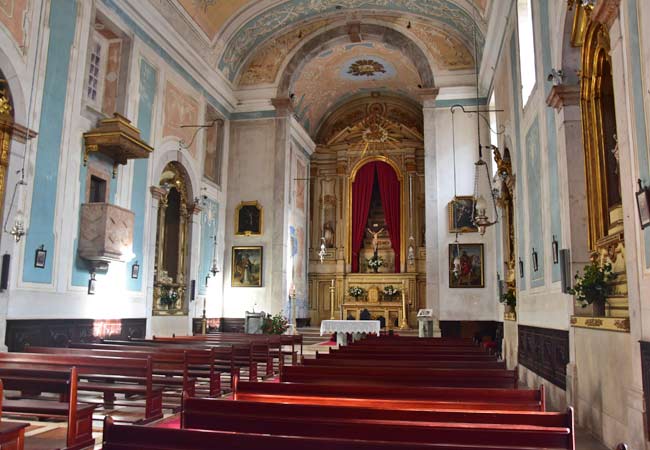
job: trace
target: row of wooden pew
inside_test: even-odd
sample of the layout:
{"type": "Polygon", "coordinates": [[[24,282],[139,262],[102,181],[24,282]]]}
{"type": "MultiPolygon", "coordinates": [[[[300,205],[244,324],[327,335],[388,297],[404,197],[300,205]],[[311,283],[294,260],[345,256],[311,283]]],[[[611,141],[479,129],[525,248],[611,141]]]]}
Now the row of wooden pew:
{"type": "Polygon", "coordinates": [[[288,449],[358,450],[375,449],[399,450],[414,449],[575,449],[572,409],[564,413],[545,412],[544,389],[518,389],[516,371],[508,371],[502,363],[469,341],[444,339],[416,339],[397,337],[380,337],[367,339],[313,359],[303,358],[303,365],[283,365],[280,369],[280,382],[240,382],[229,396],[221,398],[197,398],[189,395],[183,399],[180,430],[115,424],[107,418],[104,431],[104,450],[142,449],[163,450],[209,449],[218,448],[261,450],[288,449]]]}
{"type": "Polygon", "coordinates": [[[19,392],[10,400],[5,401],[4,412],[11,415],[38,418],[63,418],[68,420],[68,435],[64,449],[69,450],[91,447],[95,444],[91,434],[93,414],[97,405],[111,410],[117,406],[141,407],[145,413],[136,422],[142,424],[162,419],[164,409],[179,410],[181,393],[187,396],[218,397],[225,392],[221,377],[224,373],[226,385],[236,386],[243,372],[249,382],[258,382],[258,365],[263,365],[264,377],[272,376],[284,363],[286,357],[293,361],[297,360],[296,348],[302,349],[302,339],[294,336],[281,337],[234,335],[212,336],[199,339],[188,338],[116,341],[107,340],[99,343],[70,343],[68,348],[27,347],[23,353],[0,353],[0,377],[8,390],[19,392]],[[78,399],[78,391],[96,395],[92,398],[78,399]]]}

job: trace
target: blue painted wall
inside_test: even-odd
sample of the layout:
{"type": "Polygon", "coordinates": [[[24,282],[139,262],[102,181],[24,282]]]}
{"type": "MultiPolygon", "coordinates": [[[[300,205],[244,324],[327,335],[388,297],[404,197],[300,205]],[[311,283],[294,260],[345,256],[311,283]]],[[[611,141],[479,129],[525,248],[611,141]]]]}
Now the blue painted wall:
{"type": "Polygon", "coordinates": [[[526,151],[528,204],[529,206],[528,225],[529,237],[529,248],[525,258],[529,258],[530,278],[530,287],[538,287],[544,285],[544,226],[543,221],[545,216],[538,211],[542,204],[542,169],[541,152],[539,130],[539,121],[537,117],[535,120],[526,133],[526,151]],[[533,271],[533,251],[536,251],[538,256],[538,271],[533,271]],[[530,206],[537,205],[533,208],[530,206]]]}
{"type": "MultiPolygon", "coordinates": [[[[133,248],[135,259],[126,267],[127,273],[128,289],[132,291],[140,291],[142,287],[142,276],[136,279],[131,278],[131,268],[136,261],[141,264],[144,260],[144,226],[147,190],[147,176],[149,159],[141,159],[133,161],[134,167],[132,185],[131,209],[135,214],[133,248]]],[[[140,130],[142,139],[150,144],[152,139],[152,122],[157,83],[157,71],[145,60],[140,58],[140,77],[139,92],[140,96],[138,110],[137,126],[140,130]]],[[[142,269],[140,273],[147,273],[142,269]]]]}
{"type": "MultiPolygon", "coordinates": [[[[512,141],[514,149],[510,149],[516,160],[516,171],[515,175],[521,180],[523,163],[522,146],[520,142],[521,136],[521,132],[520,115],[522,114],[521,97],[517,52],[517,38],[516,31],[514,31],[510,40],[510,55],[512,86],[512,96],[514,108],[513,123],[514,121],[514,134],[512,141]]],[[[526,249],[524,239],[524,207],[523,188],[521,182],[516,182],[516,196],[514,204],[516,210],[517,248],[518,257],[524,261],[524,269],[528,263],[526,256],[526,249]]],[[[518,260],[517,262],[517,286],[520,291],[525,290],[527,285],[526,270],[524,272],[524,278],[520,277],[518,260]]]]}
{"type": "MultiPolygon", "coordinates": [[[[629,30],[628,35],[630,46],[630,55],[631,79],[633,94],[634,120],[636,135],[637,154],[639,169],[639,176],[643,181],[646,186],[650,183],[650,168],[648,160],[648,137],[645,116],[643,82],[641,68],[641,55],[639,37],[640,33],[637,12],[638,4],[638,0],[629,0],[628,10],[629,30]]],[[[646,268],[650,268],[650,228],[646,228],[643,232],[644,238],[645,262],[646,268]]]]}
{"type": "MultiPolygon", "coordinates": [[[[199,270],[197,282],[199,287],[197,292],[201,295],[207,294],[206,278],[212,265],[214,246],[213,236],[217,235],[218,227],[219,204],[211,199],[207,199],[201,213],[201,229],[200,252],[199,270]]],[[[219,270],[223,270],[223,261],[218,261],[219,270]]]]}
{"type": "MultiPolygon", "coordinates": [[[[551,230],[551,242],[544,243],[546,248],[552,249],[552,237],[555,236],[558,242],[559,248],[562,248],[562,223],[561,218],[557,143],[557,134],[555,120],[555,112],[553,108],[547,107],[545,116],[546,122],[546,129],[548,164],[548,168],[547,172],[549,181],[550,196],[551,230]]],[[[552,67],[551,46],[546,43],[551,42],[549,26],[552,18],[549,15],[549,0],[540,0],[541,35],[542,37],[538,44],[542,44],[543,67],[543,74],[547,74],[551,72],[552,67]]],[[[553,282],[558,282],[561,278],[561,273],[559,264],[553,264],[551,272],[553,282]]],[[[543,79],[546,99],[554,84],[543,77],[543,79]]]]}
{"type": "Polygon", "coordinates": [[[70,54],[76,27],[76,1],[68,0],[52,0],[49,21],[50,32],[42,107],[40,120],[34,179],[32,202],[30,209],[29,229],[26,237],[25,248],[25,263],[23,269],[23,281],[48,284],[52,282],[52,270],[55,253],[54,223],[59,163],[70,60],[70,54]],[[45,269],[35,269],[29,260],[41,244],[48,251],[45,269]]]}

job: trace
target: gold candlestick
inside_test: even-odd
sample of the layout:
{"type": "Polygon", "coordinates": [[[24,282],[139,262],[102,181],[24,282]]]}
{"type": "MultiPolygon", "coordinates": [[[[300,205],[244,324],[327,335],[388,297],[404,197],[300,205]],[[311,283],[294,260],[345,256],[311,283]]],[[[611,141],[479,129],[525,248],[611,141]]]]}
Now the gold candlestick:
{"type": "Polygon", "coordinates": [[[201,331],[202,335],[206,335],[207,331],[207,325],[206,306],[206,299],[204,298],[203,306],[203,310],[201,324],[201,331]]]}
{"type": "Polygon", "coordinates": [[[330,312],[331,310],[330,320],[335,320],[335,280],[331,280],[330,291],[330,312]]]}
{"type": "Polygon", "coordinates": [[[406,293],[405,295],[406,285],[404,279],[402,282],[402,316],[400,329],[404,330],[409,329],[406,306],[406,293]]]}
{"type": "Polygon", "coordinates": [[[291,305],[292,324],[293,332],[294,335],[298,334],[297,331],[296,310],[296,290],[295,286],[293,286],[290,293],[291,305]]]}

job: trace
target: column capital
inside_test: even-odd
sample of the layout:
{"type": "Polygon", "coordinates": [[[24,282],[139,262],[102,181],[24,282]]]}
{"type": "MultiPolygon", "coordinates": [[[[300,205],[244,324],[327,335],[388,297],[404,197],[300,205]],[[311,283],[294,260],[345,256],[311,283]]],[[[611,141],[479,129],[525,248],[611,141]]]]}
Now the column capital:
{"type": "Polygon", "coordinates": [[[554,108],[559,111],[565,106],[569,106],[578,105],[580,101],[580,86],[576,84],[574,85],[555,85],[551,90],[546,100],[547,105],[554,108]]]}
{"type": "Polygon", "coordinates": [[[621,0],[601,0],[596,3],[591,14],[591,20],[604,24],[607,28],[611,28],[614,22],[619,15],[620,7],[621,0]]]}
{"type": "Polygon", "coordinates": [[[439,93],[439,88],[423,88],[418,91],[419,98],[422,102],[424,107],[435,107],[435,101],[439,93]]]}
{"type": "Polygon", "coordinates": [[[293,112],[293,104],[291,99],[287,97],[288,98],[275,98],[271,99],[271,103],[275,107],[278,117],[290,116],[293,112]]]}

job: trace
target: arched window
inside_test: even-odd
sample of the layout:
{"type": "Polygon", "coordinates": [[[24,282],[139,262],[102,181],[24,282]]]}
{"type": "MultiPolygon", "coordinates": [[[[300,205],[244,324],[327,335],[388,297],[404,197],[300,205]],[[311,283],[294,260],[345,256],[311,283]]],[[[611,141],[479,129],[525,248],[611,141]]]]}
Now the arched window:
{"type": "Polygon", "coordinates": [[[526,105],[536,83],[536,76],[535,53],[533,23],[531,0],[518,0],[517,4],[518,24],[519,52],[519,58],[521,82],[522,105],[526,105]]]}

